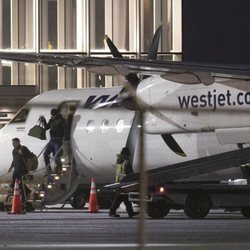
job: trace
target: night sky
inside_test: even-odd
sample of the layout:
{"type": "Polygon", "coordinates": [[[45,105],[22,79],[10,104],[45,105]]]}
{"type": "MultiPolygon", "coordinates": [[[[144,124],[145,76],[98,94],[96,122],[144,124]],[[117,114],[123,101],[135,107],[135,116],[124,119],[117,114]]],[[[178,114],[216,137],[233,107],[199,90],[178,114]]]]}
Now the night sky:
{"type": "Polygon", "coordinates": [[[250,63],[250,0],[183,0],[183,60],[188,61],[218,63],[243,64],[250,63]]]}

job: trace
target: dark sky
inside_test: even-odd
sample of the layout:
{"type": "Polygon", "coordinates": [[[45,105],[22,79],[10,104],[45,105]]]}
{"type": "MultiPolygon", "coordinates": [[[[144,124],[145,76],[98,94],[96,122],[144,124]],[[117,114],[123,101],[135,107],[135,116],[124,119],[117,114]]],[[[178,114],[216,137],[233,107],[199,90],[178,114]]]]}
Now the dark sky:
{"type": "Polygon", "coordinates": [[[224,63],[232,63],[241,64],[250,63],[250,0],[183,0],[183,46],[184,60],[187,61],[224,63]]]}

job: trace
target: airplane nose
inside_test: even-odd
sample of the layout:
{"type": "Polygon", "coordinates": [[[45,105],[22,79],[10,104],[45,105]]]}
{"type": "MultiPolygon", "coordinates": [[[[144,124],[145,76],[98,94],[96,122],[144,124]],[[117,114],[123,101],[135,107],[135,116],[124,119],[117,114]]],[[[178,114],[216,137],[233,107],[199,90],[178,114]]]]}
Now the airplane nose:
{"type": "Polygon", "coordinates": [[[0,180],[1,182],[1,177],[5,174],[6,174],[11,164],[12,160],[12,152],[13,148],[11,140],[12,140],[13,135],[9,133],[8,134],[6,130],[5,132],[5,128],[2,128],[0,131],[0,146],[1,150],[0,159],[0,180]]]}

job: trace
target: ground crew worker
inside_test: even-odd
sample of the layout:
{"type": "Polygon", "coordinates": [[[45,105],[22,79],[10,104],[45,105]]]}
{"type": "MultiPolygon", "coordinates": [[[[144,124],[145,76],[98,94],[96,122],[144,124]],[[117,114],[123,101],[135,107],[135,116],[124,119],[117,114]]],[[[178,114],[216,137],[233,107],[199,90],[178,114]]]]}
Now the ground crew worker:
{"type": "MultiPolygon", "coordinates": [[[[117,155],[116,168],[116,182],[120,182],[127,174],[133,173],[132,167],[130,161],[130,152],[128,148],[124,147],[119,155],[117,155]]],[[[114,217],[120,217],[120,215],[116,213],[117,210],[122,202],[125,204],[127,213],[129,217],[132,217],[139,214],[138,212],[134,212],[133,209],[132,204],[128,199],[128,198],[127,194],[121,194],[117,189],[117,193],[109,211],[109,216],[114,217]]]]}

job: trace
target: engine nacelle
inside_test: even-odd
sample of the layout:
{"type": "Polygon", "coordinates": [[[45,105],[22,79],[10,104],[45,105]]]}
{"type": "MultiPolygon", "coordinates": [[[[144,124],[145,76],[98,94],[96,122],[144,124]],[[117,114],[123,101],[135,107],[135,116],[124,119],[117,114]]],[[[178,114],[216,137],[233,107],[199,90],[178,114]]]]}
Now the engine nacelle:
{"type": "Polygon", "coordinates": [[[198,132],[206,132],[221,128],[237,128],[250,126],[250,121],[248,116],[250,100],[247,99],[250,92],[242,91],[246,88],[244,80],[236,83],[241,86],[238,88],[231,87],[230,83],[224,82],[221,84],[217,82],[208,86],[201,84],[188,85],[169,81],[158,76],[154,76],[141,81],[137,89],[137,95],[145,104],[148,110],[145,114],[144,123],[144,128],[147,133],[154,134],[175,133],[198,132]]]}

